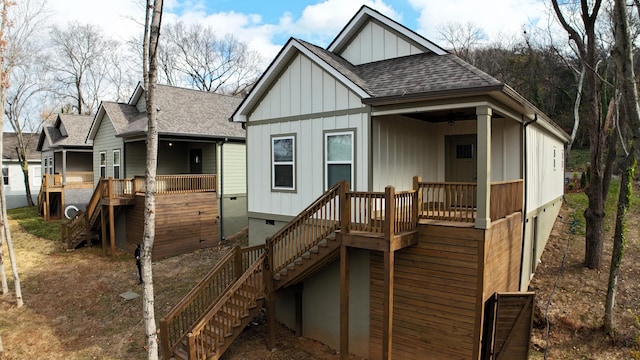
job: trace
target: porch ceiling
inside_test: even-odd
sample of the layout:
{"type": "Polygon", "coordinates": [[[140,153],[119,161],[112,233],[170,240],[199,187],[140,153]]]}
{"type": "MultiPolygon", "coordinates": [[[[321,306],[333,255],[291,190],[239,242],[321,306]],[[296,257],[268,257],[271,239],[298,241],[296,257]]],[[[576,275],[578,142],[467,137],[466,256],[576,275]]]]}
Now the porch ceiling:
{"type": "MultiPolygon", "coordinates": [[[[476,120],[476,108],[459,108],[461,109],[447,110],[443,110],[427,112],[414,112],[403,114],[404,116],[422,121],[433,122],[450,122],[468,120],[476,120]]],[[[494,119],[504,117],[498,113],[494,113],[492,117],[494,119]]]]}

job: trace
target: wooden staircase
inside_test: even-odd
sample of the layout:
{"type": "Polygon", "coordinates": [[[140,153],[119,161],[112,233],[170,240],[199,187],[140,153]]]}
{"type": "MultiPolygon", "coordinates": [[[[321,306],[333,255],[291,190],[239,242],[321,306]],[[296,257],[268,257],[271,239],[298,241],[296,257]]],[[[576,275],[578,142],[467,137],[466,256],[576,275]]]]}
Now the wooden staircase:
{"type": "Polygon", "coordinates": [[[268,296],[272,299],[275,291],[298,283],[339,256],[340,242],[335,233],[339,224],[339,195],[346,187],[342,184],[337,184],[320,197],[280,230],[266,241],[266,245],[242,249],[236,248],[225,256],[169,313],[160,322],[160,341],[164,359],[219,359],[233,341],[265,304],[268,296]],[[233,279],[229,278],[229,274],[234,274],[233,279]]]}
{"type": "MultiPolygon", "coordinates": [[[[108,214],[106,208],[117,206],[132,204],[135,193],[129,184],[134,181],[130,179],[113,179],[101,179],[98,183],[86,208],[86,212],[81,211],[74,217],[61,225],[61,238],[66,245],[68,250],[73,250],[86,241],[88,242],[92,235],[99,232],[102,228],[103,224],[100,220],[102,216],[108,214]]],[[[118,211],[122,209],[119,206],[118,211]]],[[[106,231],[102,231],[103,235],[106,231]]],[[[110,227],[105,224],[105,227],[110,227]]]]}

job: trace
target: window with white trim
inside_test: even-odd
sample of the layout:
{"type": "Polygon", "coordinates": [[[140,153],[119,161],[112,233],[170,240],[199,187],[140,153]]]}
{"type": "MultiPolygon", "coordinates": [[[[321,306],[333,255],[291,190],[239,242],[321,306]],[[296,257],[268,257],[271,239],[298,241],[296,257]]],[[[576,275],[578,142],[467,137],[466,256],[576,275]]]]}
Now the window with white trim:
{"type": "Polygon", "coordinates": [[[106,178],[106,152],[103,151],[99,153],[100,169],[100,177],[102,178],[106,178]]]}
{"type": "Polygon", "coordinates": [[[273,137],[271,141],[271,156],[272,162],[271,166],[272,178],[272,190],[295,190],[295,136],[282,136],[280,137],[273,137]]]}
{"type": "Polygon", "coordinates": [[[338,182],[344,180],[349,181],[350,186],[353,190],[354,178],[354,134],[352,130],[348,132],[325,133],[325,184],[327,189],[330,188],[338,182]]]}
{"type": "Polygon", "coordinates": [[[49,158],[49,167],[48,172],[49,174],[53,174],[54,167],[53,158],[51,155],[49,158]]]}
{"type": "Polygon", "coordinates": [[[33,176],[33,180],[32,184],[35,186],[40,186],[42,182],[42,170],[41,166],[33,166],[33,171],[32,169],[33,176]]]}
{"type": "Polygon", "coordinates": [[[9,185],[9,169],[8,167],[4,167],[2,168],[3,184],[5,185],[9,185]]]}
{"type": "Polygon", "coordinates": [[[113,150],[113,178],[118,179],[120,178],[120,150],[113,150]]]}

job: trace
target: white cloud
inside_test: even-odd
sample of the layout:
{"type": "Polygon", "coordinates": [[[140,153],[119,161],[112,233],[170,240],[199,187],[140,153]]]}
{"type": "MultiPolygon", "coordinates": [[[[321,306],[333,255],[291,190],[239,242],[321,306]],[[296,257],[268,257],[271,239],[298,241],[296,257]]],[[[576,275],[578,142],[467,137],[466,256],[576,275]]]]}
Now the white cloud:
{"type": "Polygon", "coordinates": [[[77,21],[81,23],[90,23],[98,25],[103,29],[104,33],[118,40],[127,40],[133,36],[141,33],[144,20],[144,8],[139,0],[86,1],[70,0],[51,0],[50,5],[54,12],[50,18],[52,24],[63,27],[70,21],[77,21]]]}
{"type": "Polygon", "coordinates": [[[408,0],[412,7],[420,12],[417,31],[425,37],[437,41],[440,37],[437,27],[449,23],[459,23],[464,24],[471,22],[483,30],[491,41],[498,41],[506,37],[520,36],[523,25],[528,26],[539,18],[546,11],[543,2],[538,0],[494,0],[490,2],[471,0],[449,0],[445,2],[437,2],[430,0],[408,0]]]}

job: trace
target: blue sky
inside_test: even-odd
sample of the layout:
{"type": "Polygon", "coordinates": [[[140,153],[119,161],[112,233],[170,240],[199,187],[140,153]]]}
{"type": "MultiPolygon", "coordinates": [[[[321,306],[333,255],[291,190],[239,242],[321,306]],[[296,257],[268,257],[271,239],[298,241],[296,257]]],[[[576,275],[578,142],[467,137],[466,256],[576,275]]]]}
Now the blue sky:
{"type": "MultiPolygon", "coordinates": [[[[165,0],[163,22],[199,23],[211,26],[220,36],[230,32],[262,55],[267,63],[274,57],[289,37],[297,37],[325,47],[362,5],[366,4],[435,42],[447,47],[438,32],[440,26],[455,23],[461,24],[472,23],[487,33],[487,41],[507,41],[521,36],[523,26],[528,27],[535,23],[544,28],[548,18],[548,12],[542,0],[492,0],[489,6],[487,1],[471,0],[285,0],[277,1],[245,0],[165,0]]],[[[142,0],[112,0],[108,1],[66,0],[48,0],[53,13],[51,19],[61,25],[70,20],[99,24],[112,38],[127,39],[140,30],[143,15],[142,0]]]]}

